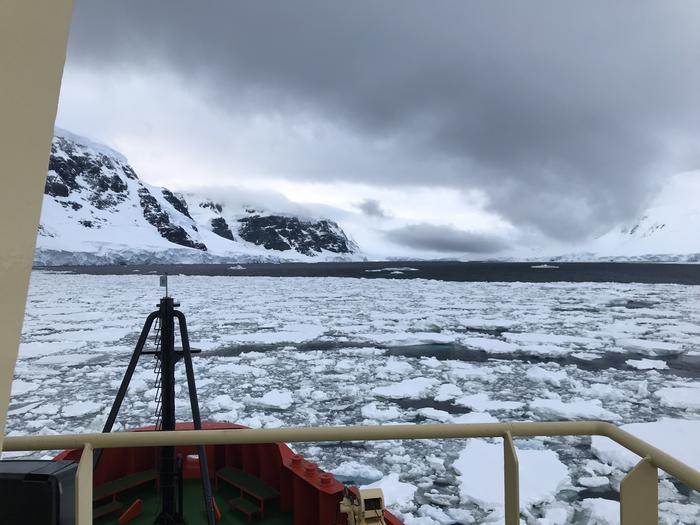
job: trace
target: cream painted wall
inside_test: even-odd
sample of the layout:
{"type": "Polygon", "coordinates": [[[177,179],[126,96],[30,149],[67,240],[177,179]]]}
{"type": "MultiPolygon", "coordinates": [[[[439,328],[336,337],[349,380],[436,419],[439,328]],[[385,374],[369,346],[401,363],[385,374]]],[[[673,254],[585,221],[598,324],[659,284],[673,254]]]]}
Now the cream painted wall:
{"type": "Polygon", "coordinates": [[[0,180],[2,187],[0,194],[0,346],[0,451],[2,447],[7,409],[20,337],[45,180],[61,81],[72,9],[72,0],[0,0],[0,160],[0,180]]]}

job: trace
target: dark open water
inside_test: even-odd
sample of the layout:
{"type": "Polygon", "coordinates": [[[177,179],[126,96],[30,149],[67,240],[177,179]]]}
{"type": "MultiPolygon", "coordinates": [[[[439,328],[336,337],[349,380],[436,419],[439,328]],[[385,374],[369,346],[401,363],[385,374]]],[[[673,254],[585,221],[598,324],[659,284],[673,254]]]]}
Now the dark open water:
{"type": "Polygon", "coordinates": [[[418,262],[414,261],[392,261],[386,262],[291,263],[215,264],[138,265],[130,266],[51,267],[51,270],[88,274],[111,274],[115,275],[168,273],[173,274],[227,276],[322,277],[385,278],[404,279],[419,278],[449,281],[522,282],[611,282],[634,283],[666,283],[696,285],[700,284],[700,264],[622,263],[548,263],[558,268],[532,268],[541,263],[467,262],[441,261],[418,262]],[[413,268],[417,270],[388,270],[387,269],[413,268]]]}

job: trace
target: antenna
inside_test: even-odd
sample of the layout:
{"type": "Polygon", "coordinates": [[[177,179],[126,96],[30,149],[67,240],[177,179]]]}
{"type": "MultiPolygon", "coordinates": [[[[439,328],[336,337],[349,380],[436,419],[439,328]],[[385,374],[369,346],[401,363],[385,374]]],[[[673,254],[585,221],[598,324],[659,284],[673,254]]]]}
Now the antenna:
{"type": "Polygon", "coordinates": [[[164,272],[164,274],[160,276],[160,287],[165,287],[165,297],[168,297],[168,276],[167,272],[164,272]]]}

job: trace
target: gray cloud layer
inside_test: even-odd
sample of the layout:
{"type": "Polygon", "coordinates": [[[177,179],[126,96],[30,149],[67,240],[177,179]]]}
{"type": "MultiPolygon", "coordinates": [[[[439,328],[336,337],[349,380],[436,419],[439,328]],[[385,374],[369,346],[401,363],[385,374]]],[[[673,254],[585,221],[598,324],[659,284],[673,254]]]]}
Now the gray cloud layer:
{"type": "Polygon", "coordinates": [[[442,226],[422,223],[420,224],[410,225],[385,232],[385,237],[391,242],[418,250],[424,250],[447,253],[455,253],[488,254],[497,252],[506,248],[505,242],[498,237],[463,231],[450,226],[442,226]]]}
{"type": "Polygon", "coordinates": [[[345,173],[335,167],[304,175],[330,181],[339,176],[378,185],[413,184],[485,189],[493,209],[517,224],[532,225],[557,238],[583,237],[638,212],[666,170],[680,169],[671,151],[675,141],[691,141],[700,131],[700,3],[689,1],[591,1],[575,3],[545,0],[536,3],[498,0],[425,2],[416,0],[355,2],[297,0],[290,2],[77,0],[68,59],[77,66],[137,69],[164,67],[226,111],[302,112],[338,124],[369,140],[388,140],[404,149],[406,156],[434,160],[445,168],[430,172],[394,170],[388,165],[369,173],[345,173]]]}

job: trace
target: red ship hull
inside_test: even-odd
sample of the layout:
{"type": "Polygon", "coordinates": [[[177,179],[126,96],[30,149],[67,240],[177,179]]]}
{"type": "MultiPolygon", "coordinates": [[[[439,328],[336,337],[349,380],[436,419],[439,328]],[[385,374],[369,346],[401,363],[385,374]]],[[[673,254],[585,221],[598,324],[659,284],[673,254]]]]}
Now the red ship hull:
{"type": "MultiPolygon", "coordinates": [[[[214,476],[219,469],[226,467],[240,469],[256,477],[279,492],[279,510],[292,514],[294,525],[346,525],[345,515],[339,513],[339,505],[343,495],[344,486],[329,473],[324,472],[301,456],[296,454],[286,444],[276,443],[272,444],[213,445],[205,446],[210,476],[214,476]]],[[[105,449],[93,474],[94,487],[137,473],[157,469],[159,454],[157,449],[141,447],[105,449]]],[[[183,478],[188,479],[200,478],[199,462],[195,445],[176,447],[176,453],[183,456],[183,478]]],[[[241,429],[246,427],[235,424],[204,422],[204,430],[231,429],[241,429]]],[[[59,454],[55,459],[79,460],[81,450],[67,450],[59,454]]],[[[385,520],[388,525],[404,525],[401,521],[389,512],[385,511],[385,520]]],[[[193,430],[193,423],[179,423],[176,430],[193,430]]],[[[144,427],[133,431],[155,431],[155,427],[144,427]]]]}

